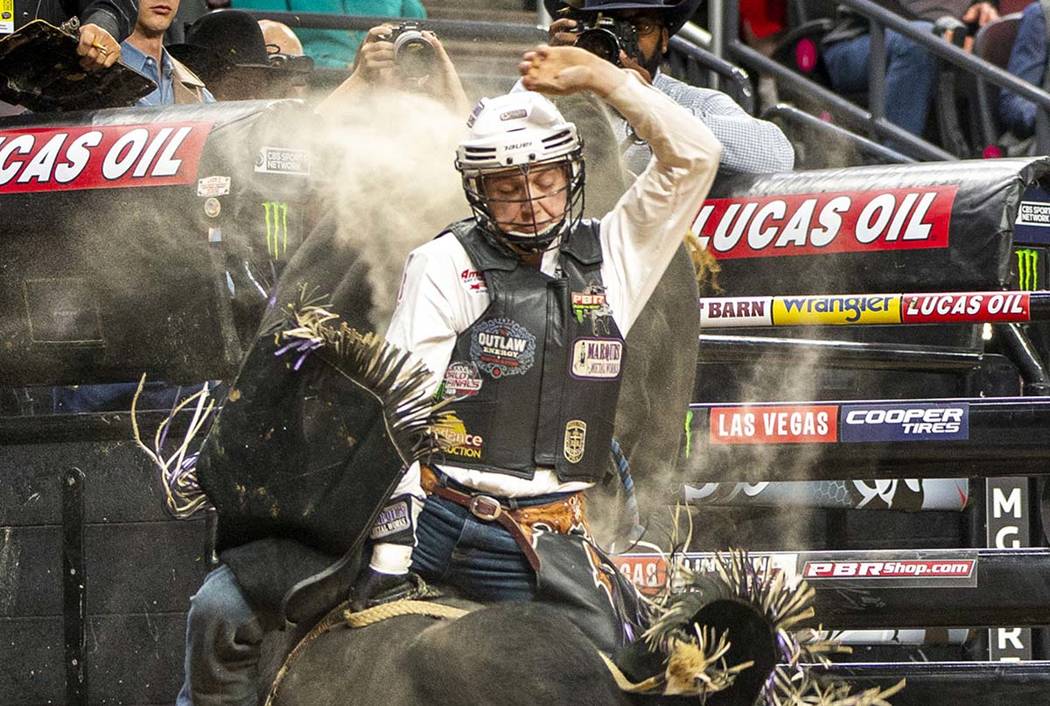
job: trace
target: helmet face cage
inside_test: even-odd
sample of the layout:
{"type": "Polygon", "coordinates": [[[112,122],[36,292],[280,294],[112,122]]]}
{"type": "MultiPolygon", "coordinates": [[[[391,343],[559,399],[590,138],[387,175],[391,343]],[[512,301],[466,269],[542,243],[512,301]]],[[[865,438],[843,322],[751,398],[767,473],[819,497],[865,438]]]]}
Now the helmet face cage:
{"type": "Polygon", "coordinates": [[[584,206],[584,181],[585,169],[580,147],[568,155],[545,161],[521,165],[511,168],[463,170],[462,179],[465,193],[474,215],[484,234],[491,240],[520,254],[530,254],[545,251],[560,237],[572,229],[581,220],[584,206]],[[530,209],[530,220],[499,223],[490,205],[535,202],[556,197],[565,193],[564,212],[542,228],[536,219],[537,208],[530,209]],[[529,178],[530,173],[545,170],[560,165],[565,170],[566,184],[561,189],[548,193],[534,193],[529,178]],[[489,194],[486,188],[486,180],[497,175],[501,177],[519,174],[525,188],[523,196],[499,198],[489,194]]]}

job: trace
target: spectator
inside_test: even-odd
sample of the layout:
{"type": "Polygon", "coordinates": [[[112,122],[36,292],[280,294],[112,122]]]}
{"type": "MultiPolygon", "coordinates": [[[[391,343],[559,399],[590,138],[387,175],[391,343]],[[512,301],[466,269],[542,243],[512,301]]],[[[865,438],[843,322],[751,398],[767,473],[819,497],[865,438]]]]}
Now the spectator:
{"type": "Polygon", "coordinates": [[[394,55],[394,46],[387,40],[394,27],[384,24],[370,29],[362,45],[352,74],[318,106],[318,112],[324,115],[336,114],[372,90],[407,89],[424,93],[447,104],[452,111],[458,114],[469,113],[470,107],[457,72],[442,44],[432,32],[424,31],[423,36],[434,48],[434,67],[430,75],[421,80],[417,79],[407,80],[403,77],[394,55]]]}
{"type": "Polygon", "coordinates": [[[220,10],[202,16],[187,29],[186,44],[169,46],[170,53],[185,63],[201,77],[218,100],[239,100],[296,97],[296,85],[301,85],[312,69],[312,63],[307,57],[295,57],[276,52],[268,52],[262,29],[253,16],[246,12],[235,10],[220,10]]]}
{"type": "MultiPolygon", "coordinates": [[[[420,0],[233,0],[233,6],[240,9],[277,12],[320,13],[360,16],[426,18],[426,12],[420,0]]],[[[345,69],[354,62],[357,49],[366,36],[365,32],[351,32],[336,30],[300,29],[298,35],[304,46],[305,54],[314,60],[315,65],[325,68],[345,69]]]]}
{"type": "Polygon", "coordinates": [[[154,91],[139,100],[139,105],[158,105],[214,102],[214,98],[205,87],[204,83],[190,69],[170,55],[162,44],[165,33],[173,21],[179,8],[179,0],[139,0],[137,19],[133,31],[122,44],[123,62],[129,67],[151,79],[158,86],[154,91]]]}
{"type": "MultiPolygon", "coordinates": [[[[624,66],[634,69],[657,89],[688,110],[711,130],[723,146],[719,173],[765,173],[791,170],[794,162],[793,148],[783,133],[775,124],[752,117],[725,94],[715,90],[691,86],[664,74],[659,69],[668,50],[670,39],[696,11],[700,0],[680,0],[674,4],[665,5],[659,0],[582,0],[571,7],[561,0],[544,0],[548,12],[556,19],[547,30],[552,44],[575,44],[581,24],[572,17],[591,18],[599,14],[629,21],[638,32],[638,47],[636,56],[620,55],[624,66]]],[[[616,129],[627,148],[624,154],[625,163],[631,172],[638,175],[648,163],[652,153],[648,146],[637,140],[625,121],[618,120],[616,129]]]]}
{"type": "MultiPolygon", "coordinates": [[[[787,6],[785,0],[739,0],[741,37],[748,45],[768,57],[772,57],[774,51],[787,26],[787,6]]],[[[758,95],[763,109],[773,107],[778,102],[775,82],[770,75],[759,75],[757,83],[758,95]]]]}
{"type": "MultiPolygon", "coordinates": [[[[291,59],[304,56],[303,46],[297,35],[285,24],[269,20],[259,20],[258,24],[262,30],[265,44],[271,65],[291,59]]],[[[292,97],[306,98],[308,72],[301,72],[292,81],[292,97]]]]}
{"type": "MultiPolygon", "coordinates": [[[[937,73],[936,59],[916,43],[891,30],[885,33],[886,49],[886,96],[885,115],[890,122],[915,135],[921,136],[925,127],[937,73]]],[[[869,75],[870,36],[868,20],[839,7],[839,22],[824,38],[824,60],[834,89],[839,92],[856,93],[867,91],[869,75]]],[[[957,18],[968,24],[981,26],[999,17],[996,7],[990,3],[965,0],[878,0],[878,4],[909,20],[913,27],[931,33],[935,22],[945,16],[957,18]]]]}
{"type": "Polygon", "coordinates": [[[258,21],[268,52],[276,48],[277,53],[286,56],[304,56],[304,48],[298,36],[286,25],[282,23],[264,19],[258,21]]]}
{"type": "Polygon", "coordinates": [[[9,33],[35,19],[41,19],[57,26],[62,24],[75,15],[80,21],[77,52],[81,57],[81,64],[87,71],[110,67],[120,59],[121,48],[120,43],[130,32],[137,13],[134,0],[79,0],[73,5],[63,0],[14,0],[14,22],[5,30],[0,22],[0,36],[9,33]]]}
{"type": "MultiPolygon", "coordinates": [[[[1048,27],[1044,10],[1041,2],[1033,2],[1024,9],[1015,41],[1012,47],[1007,69],[1012,74],[1047,91],[1047,68],[1048,60],[1047,43],[1048,27]]],[[[1001,125],[1019,141],[1035,142],[1027,139],[1033,135],[1035,127],[1036,107],[1033,102],[1009,91],[1001,91],[998,98],[998,114],[1001,125]]],[[[1027,149],[1027,144],[1021,150],[1027,149]]]]}

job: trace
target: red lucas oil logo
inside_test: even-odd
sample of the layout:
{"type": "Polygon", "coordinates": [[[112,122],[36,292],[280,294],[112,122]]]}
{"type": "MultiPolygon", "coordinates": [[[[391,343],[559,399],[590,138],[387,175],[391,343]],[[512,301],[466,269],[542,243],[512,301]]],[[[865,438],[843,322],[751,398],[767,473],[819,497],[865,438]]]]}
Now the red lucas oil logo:
{"type": "Polygon", "coordinates": [[[818,193],[711,199],[704,202],[690,229],[716,258],[725,259],[948,247],[951,210],[957,190],[957,186],[930,186],[901,189],[818,193]]]}
{"type": "Polygon", "coordinates": [[[23,130],[0,131],[0,194],[44,191],[179,185],[194,183],[203,146],[211,127],[210,123],[155,124],[65,128],[28,128],[23,130]]]}
{"type": "Polygon", "coordinates": [[[954,322],[995,321],[1023,322],[1030,320],[1030,298],[1028,292],[983,292],[981,293],[949,293],[909,294],[903,295],[901,315],[903,323],[931,323],[954,322]]]}
{"type": "Polygon", "coordinates": [[[796,443],[834,443],[837,439],[838,406],[834,405],[777,405],[773,406],[738,407],[713,407],[710,411],[710,442],[714,444],[773,444],[796,443]]]}

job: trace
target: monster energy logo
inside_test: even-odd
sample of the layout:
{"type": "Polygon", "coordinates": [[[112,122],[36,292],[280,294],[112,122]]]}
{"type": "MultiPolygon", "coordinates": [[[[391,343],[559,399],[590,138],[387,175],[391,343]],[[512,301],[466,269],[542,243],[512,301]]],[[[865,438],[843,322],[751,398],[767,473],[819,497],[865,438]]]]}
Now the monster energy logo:
{"type": "Polygon", "coordinates": [[[1031,249],[1018,249],[1015,253],[1017,258],[1019,285],[1020,289],[1026,291],[1033,291],[1038,289],[1038,251],[1031,249]]]}
{"type": "Polygon", "coordinates": [[[287,253],[288,242],[287,203],[281,202],[268,202],[263,203],[265,215],[267,251],[272,258],[277,259],[283,254],[287,253]]]}

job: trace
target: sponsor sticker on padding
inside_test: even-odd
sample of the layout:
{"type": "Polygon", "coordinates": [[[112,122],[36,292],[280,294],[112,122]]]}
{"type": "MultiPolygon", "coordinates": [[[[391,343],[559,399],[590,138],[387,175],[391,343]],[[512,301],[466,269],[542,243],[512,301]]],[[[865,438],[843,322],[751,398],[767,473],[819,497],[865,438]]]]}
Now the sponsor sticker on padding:
{"type": "Polygon", "coordinates": [[[1050,227],[1050,203],[1030,201],[1022,201],[1020,204],[1016,221],[1016,225],[1024,225],[1042,227],[1050,227]]]}
{"type": "Polygon", "coordinates": [[[889,579],[968,579],[972,577],[977,561],[970,559],[948,560],[940,559],[936,560],[916,559],[917,560],[881,561],[806,561],[801,575],[808,580],[833,579],[861,579],[866,580],[889,579]]]}
{"type": "Polygon", "coordinates": [[[1009,292],[903,294],[902,317],[903,323],[938,323],[1000,321],[1013,322],[1030,321],[1030,298],[1028,292],[1009,292]]]}
{"type": "Polygon", "coordinates": [[[36,128],[0,131],[0,194],[44,191],[165,186],[191,184],[196,180],[198,163],[212,123],[181,122],[96,127],[36,128]]]}
{"type": "Polygon", "coordinates": [[[901,322],[900,295],[883,294],[878,295],[822,296],[798,297],[776,297],[773,302],[772,321],[774,325],[835,325],[858,324],[893,324],[901,322]]]}
{"type": "Polygon", "coordinates": [[[263,173],[308,176],[310,172],[310,165],[309,152],[305,150],[279,147],[262,147],[257,155],[254,169],[255,173],[263,173]]]}
{"type": "Polygon", "coordinates": [[[772,317],[772,297],[726,297],[724,298],[708,298],[700,300],[700,307],[701,327],[720,327],[770,326],[773,322],[772,317]]]}
{"type": "Polygon", "coordinates": [[[939,248],[948,248],[950,219],[958,186],[925,186],[904,188],[708,199],[700,208],[691,229],[706,249],[717,259],[811,255],[834,253],[939,248]]]}
{"type": "Polygon", "coordinates": [[[947,403],[917,403],[844,404],[841,409],[840,436],[842,442],[942,441],[965,440],[969,439],[969,406],[967,402],[947,403]]]}
{"type": "Polygon", "coordinates": [[[197,189],[197,195],[200,197],[216,197],[230,194],[231,182],[231,177],[227,176],[209,176],[198,180],[197,189]]]}
{"type": "Polygon", "coordinates": [[[777,405],[773,406],[735,407],[711,407],[709,439],[712,444],[774,444],[797,443],[834,443],[837,439],[838,405],[777,405]]]}

